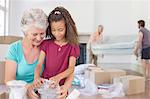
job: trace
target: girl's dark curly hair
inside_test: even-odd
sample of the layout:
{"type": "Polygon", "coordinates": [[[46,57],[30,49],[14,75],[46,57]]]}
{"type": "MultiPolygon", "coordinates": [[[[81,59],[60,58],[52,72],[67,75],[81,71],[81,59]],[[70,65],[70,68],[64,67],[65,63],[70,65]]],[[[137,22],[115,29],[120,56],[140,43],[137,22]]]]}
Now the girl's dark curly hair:
{"type": "Polygon", "coordinates": [[[64,7],[57,7],[49,14],[48,19],[49,25],[46,32],[46,37],[50,37],[51,39],[55,39],[55,38],[52,33],[51,30],[51,23],[53,22],[57,22],[63,20],[64,20],[66,28],[66,32],[65,37],[67,41],[71,44],[78,44],[78,35],[75,23],[70,14],[64,7]]]}

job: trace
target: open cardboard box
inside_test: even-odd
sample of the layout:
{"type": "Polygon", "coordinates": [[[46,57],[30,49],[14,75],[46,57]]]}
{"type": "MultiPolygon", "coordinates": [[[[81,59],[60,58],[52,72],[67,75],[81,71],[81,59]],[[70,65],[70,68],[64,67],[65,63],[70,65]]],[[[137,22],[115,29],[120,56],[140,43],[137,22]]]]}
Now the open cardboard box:
{"type": "Polygon", "coordinates": [[[125,75],[127,76],[118,77],[114,78],[113,81],[115,83],[120,82],[124,84],[122,85],[126,86],[123,88],[127,88],[125,90],[126,95],[131,95],[135,94],[144,93],[145,91],[145,78],[140,76],[130,75],[125,75]]]}
{"type": "Polygon", "coordinates": [[[5,99],[5,93],[0,93],[0,99],[5,99]]]}
{"type": "MultiPolygon", "coordinates": [[[[9,46],[9,44],[10,44],[18,40],[22,39],[22,37],[14,36],[0,36],[0,84],[4,84],[5,72],[5,65],[4,58],[6,53],[9,46]]],[[[5,94],[7,93],[0,93],[0,99],[8,99],[8,95],[5,94]]]]}
{"type": "Polygon", "coordinates": [[[0,84],[4,84],[4,80],[5,74],[4,76],[5,72],[5,63],[6,62],[2,61],[0,63],[0,84]]]}
{"type": "Polygon", "coordinates": [[[0,36],[0,44],[10,44],[18,40],[22,39],[22,37],[14,36],[0,36]]]}
{"type": "Polygon", "coordinates": [[[5,58],[4,58],[9,46],[9,44],[10,44],[18,40],[22,39],[22,37],[12,36],[0,36],[0,48],[1,46],[0,51],[0,84],[3,84],[4,82],[4,78],[5,68],[4,64],[5,66],[4,60],[5,62],[5,58]]]}
{"type": "Polygon", "coordinates": [[[113,78],[116,77],[125,76],[126,75],[126,71],[118,69],[109,69],[103,70],[99,68],[96,69],[95,67],[94,69],[90,69],[89,71],[89,69],[85,71],[85,73],[86,77],[87,77],[93,82],[96,84],[107,84],[112,83],[113,78]]]}

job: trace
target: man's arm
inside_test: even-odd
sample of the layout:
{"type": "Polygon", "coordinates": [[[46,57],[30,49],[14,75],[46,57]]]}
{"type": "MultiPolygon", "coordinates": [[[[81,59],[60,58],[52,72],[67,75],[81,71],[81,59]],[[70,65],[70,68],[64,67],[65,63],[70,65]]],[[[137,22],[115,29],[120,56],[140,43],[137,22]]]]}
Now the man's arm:
{"type": "Polygon", "coordinates": [[[136,43],[134,50],[134,53],[137,57],[138,55],[138,51],[142,46],[143,33],[141,32],[139,32],[138,35],[136,43]]]}

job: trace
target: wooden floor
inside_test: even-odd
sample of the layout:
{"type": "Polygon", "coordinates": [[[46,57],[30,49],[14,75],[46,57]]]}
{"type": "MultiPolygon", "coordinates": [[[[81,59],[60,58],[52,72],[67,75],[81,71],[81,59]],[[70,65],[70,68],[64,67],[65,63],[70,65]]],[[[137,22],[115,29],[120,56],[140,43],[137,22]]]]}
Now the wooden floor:
{"type": "MultiPolygon", "coordinates": [[[[150,99],[150,81],[146,81],[146,89],[144,93],[133,95],[121,97],[110,98],[113,99],[150,99]]],[[[80,95],[79,99],[107,99],[105,98],[104,98],[100,95],[90,96],[86,96],[80,95]]]]}

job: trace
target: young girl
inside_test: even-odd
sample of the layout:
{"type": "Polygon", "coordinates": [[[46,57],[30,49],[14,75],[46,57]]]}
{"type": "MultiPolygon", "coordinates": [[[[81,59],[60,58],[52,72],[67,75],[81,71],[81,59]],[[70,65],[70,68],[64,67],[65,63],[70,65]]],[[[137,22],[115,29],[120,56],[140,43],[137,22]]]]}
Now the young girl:
{"type": "Polygon", "coordinates": [[[50,14],[48,18],[49,26],[48,25],[46,36],[51,38],[50,40],[46,40],[42,42],[41,46],[40,50],[41,49],[39,60],[37,66],[35,70],[35,78],[34,76],[35,81],[34,85],[37,86],[41,84],[39,79],[40,77],[40,72],[42,69],[42,65],[45,61],[45,66],[42,74],[42,78],[43,78],[55,81],[55,84],[59,84],[61,87],[61,92],[60,90],[61,95],[56,98],[64,98],[67,96],[67,92],[71,85],[73,78],[73,74],[76,61],[76,60],[79,56],[80,52],[78,44],[78,36],[75,24],[71,16],[67,10],[65,8],[61,7],[56,7],[50,14]]]}

